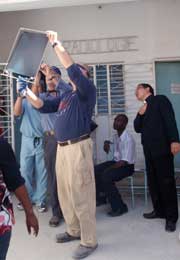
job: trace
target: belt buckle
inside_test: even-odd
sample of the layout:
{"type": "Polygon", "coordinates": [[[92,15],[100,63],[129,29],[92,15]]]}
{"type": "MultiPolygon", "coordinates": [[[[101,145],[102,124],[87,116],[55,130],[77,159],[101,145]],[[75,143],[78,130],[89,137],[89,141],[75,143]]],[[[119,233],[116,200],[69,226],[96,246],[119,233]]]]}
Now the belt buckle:
{"type": "Polygon", "coordinates": [[[71,140],[69,140],[67,142],[69,146],[71,144],[71,140]]]}

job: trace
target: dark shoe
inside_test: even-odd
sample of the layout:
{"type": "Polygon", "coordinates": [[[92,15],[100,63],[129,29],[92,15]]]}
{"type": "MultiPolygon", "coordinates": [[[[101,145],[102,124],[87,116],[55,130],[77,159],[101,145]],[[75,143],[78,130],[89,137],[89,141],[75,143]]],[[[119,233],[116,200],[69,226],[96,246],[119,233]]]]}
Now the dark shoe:
{"type": "Polygon", "coordinates": [[[82,259],[88,256],[92,253],[94,252],[94,251],[98,246],[98,244],[92,247],[88,247],[81,245],[79,245],[77,249],[75,251],[72,257],[75,259],[82,259]]]}
{"type": "Polygon", "coordinates": [[[108,212],[108,215],[112,217],[120,216],[128,212],[128,209],[126,205],[124,207],[119,209],[116,211],[112,211],[108,212]]]}
{"type": "Polygon", "coordinates": [[[149,213],[144,213],[143,216],[144,218],[149,219],[163,218],[166,218],[162,215],[157,213],[158,212],[153,211],[149,213]]]}
{"type": "Polygon", "coordinates": [[[166,221],[165,230],[168,232],[174,232],[176,229],[176,223],[171,221],[166,221]]]}
{"type": "Polygon", "coordinates": [[[96,206],[98,207],[107,203],[105,196],[104,198],[101,198],[96,201],[96,206]]]}
{"type": "Polygon", "coordinates": [[[57,234],[56,237],[56,242],[59,243],[64,243],[76,240],[79,240],[80,238],[81,237],[76,237],[72,236],[66,232],[65,233],[57,234]]]}
{"type": "Polygon", "coordinates": [[[49,221],[49,226],[54,227],[56,227],[60,224],[61,218],[56,216],[52,216],[50,220],[49,221]]]}

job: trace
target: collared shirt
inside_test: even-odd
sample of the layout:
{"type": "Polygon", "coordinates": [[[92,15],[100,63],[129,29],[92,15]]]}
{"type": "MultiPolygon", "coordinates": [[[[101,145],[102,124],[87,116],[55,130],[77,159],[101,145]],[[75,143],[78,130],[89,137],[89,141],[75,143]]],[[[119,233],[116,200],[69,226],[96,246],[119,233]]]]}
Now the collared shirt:
{"type": "Polygon", "coordinates": [[[67,70],[69,77],[76,86],[78,90],[74,91],[71,89],[67,90],[59,97],[55,98],[52,100],[44,100],[44,106],[39,110],[43,113],[48,113],[57,112],[57,119],[55,123],[55,134],[58,141],[63,142],[69,140],[71,140],[90,133],[90,127],[91,119],[96,100],[96,89],[93,83],[87,78],[83,75],[79,68],[76,64],[72,64],[67,70]]]}
{"type": "MultiPolygon", "coordinates": [[[[53,113],[41,113],[41,123],[43,130],[43,132],[50,131],[54,130],[54,126],[57,118],[57,112],[53,113]]],[[[43,101],[48,100],[53,100],[55,96],[58,97],[59,95],[58,91],[57,93],[56,91],[56,95],[54,95],[49,92],[44,92],[46,93],[41,93],[39,96],[43,101]]]]}
{"type": "Polygon", "coordinates": [[[114,159],[116,162],[121,161],[121,160],[126,161],[130,164],[134,164],[135,163],[136,153],[135,142],[131,134],[128,133],[127,130],[125,130],[119,138],[118,134],[116,134],[115,133],[113,142],[114,144],[114,159]]]}
{"type": "Polygon", "coordinates": [[[0,235],[4,234],[6,231],[10,230],[13,223],[14,223],[14,219],[12,203],[10,196],[10,194],[8,190],[13,191],[14,191],[18,188],[23,185],[25,181],[24,180],[20,175],[19,166],[16,161],[14,154],[10,145],[2,138],[0,138],[0,235]]]}

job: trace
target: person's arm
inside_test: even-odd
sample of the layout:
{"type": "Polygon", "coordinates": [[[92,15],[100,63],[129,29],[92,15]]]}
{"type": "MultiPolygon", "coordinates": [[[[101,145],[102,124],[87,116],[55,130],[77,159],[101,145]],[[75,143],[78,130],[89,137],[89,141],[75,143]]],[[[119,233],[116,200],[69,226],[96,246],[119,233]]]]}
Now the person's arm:
{"type": "Polygon", "coordinates": [[[96,89],[94,85],[88,78],[84,76],[77,64],[73,63],[70,67],[67,68],[68,75],[70,79],[74,84],[76,86],[77,90],[81,97],[86,98],[91,94],[95,95],[96,91],[96,89]]]}
{"type": "Polygon", "coordinates": [[[143,122],[144,116],[145,113],[147,108],[147,104],[145,103],[139,110],[134,121],[134,128],[137,133],[142,133],[143,122]]]}
{"type": "Polygon", "coordinates": [[[47,99],[43,100],[40,98],[36,96],[34,97],[33,98],[32,94],[28,94],[30,93],[29,89],[26,95],[27,100],[37,109],[42,113],[52,113],[57,112],[61,98],[59,97],[54,97],[53,99],[49,100],[47,99]]]}
{"type": "Polygon", "coordinates": [[[33,84],[32,83],[32,88],[30,89],[34,88],[34,91],[32,90],[36,95],[39,93],[39,88],[41,88],[42,87],[40,82],[41,78],[41,76],[42,72],[40,71],[38,71],[35,77],[33,84]]]}
{"type": "Polygon", "coordinates": [[[22,103],[23,101],[23,97],[19,96],[18,96],[14,105],[14,114],[15,116],[19,116],[22,115],[23,111],[23,107],[22,103]]]}
{"type": "Polygon", "coordinates": [[[60,41],[58,41],[58,37],[57,32],[51,31],[47,31],[47,36],[51,45],[53,46],[58,58],[59,58],[60,62],[66,69],[71,66],[74,62],[69,54],[65,49],[60,41]]]}
{"type": "Polygon", "coordinates": [[[67,69],[68,75],[71,80],[77,88],[78,91],[81,96],[82,97],[86,97],[89,95],[90,91],[93,93],[97,92],[95,87],[90,81],[87,77],[84,76],[79,68],[74,62],[70,55],[69,54],[65,49],[60,41],[58,41],[58,37],[57,32],[49,31],[48,30],[47,34],[49,41],[54,48],[55,51],[57,56],[58,57],[61,64],[67,69]]]}
{"type": "Polygon", "coordinates": [[[27,101],[31,103],[33,107],[35,107],[37,109],[41,109],[44,105],[44,101],[40,98],[35,95],[36,94],[32,95],[34,93],[30,94],[29,95],[30,91],[29,89],[26,95],[26,99],[29,100],[27,101]]]}
{"type": "Polygon", "coordinates": [[[39,227],[38,221],[33,211],[32,205],[30,200],[28,196],[27,190],[25,186],[26,185],[22,185],[18,187],[14,192],[16,196],[23,206],[25,212],[26,218],[26,223],[27,229],[29,234],[31,234],[31,229],[33,229],[33,232],[36,237],[38,235],[39,227]]]}
{"type": "Polygon", "coordinates": [[[106,151],[107,155],[110,151],[111,145],[112,144],[114,143],[109,140],[105,140],[104,142],[103,149],[105,153],[106,151]]]}
{"type": "MultiPolygon", "coordinates": [[[[25,80],[21,79],[19,80],[18,80],[17,84],[19,84],[19,88],[18,86],[17,88],[21,96],[21,92],[25,96],[28,101],[29,102],[37,109],[42,113],[53,113],[57,111],[60,101],[60,97],[54,97],[54,99],[50,100],[44,100],[44,101],[36,95],[28,88],[27,83],[25,80]]],[[[34,84],[34,88],[36,87],[34,84]]]]}
{"type": "Polygon", "coordinates": [[[171,145],[171,151],[173,155],[177,154],[180,150],[179,135],[176,122],[174,111],[171,103],[167,97],[165,96],[158,96],[159,101],[159,105],[161,116],[163,120],[166,131],[169,141],[171,145]]]}
{"type": "Polygon", "coordinates": [[[27,100],[37,109],[42,113],[52,113],[57,112],[61,98],[59,97],[54,97],[53,99],[49,100],[47,99],[43,100],[40,98],[36,96],[33,96],[31,92],[30,91],[32,90],[28,90],[26,96],[27,100]]]}
{"type": "Polygon", "coordinates": [[[60,97],[55,97],[51,100],[47,99],[43,101],[43,106],[38,110],[42,113],[54,113],[58,111],[59,106],[61,99],[60,97]]]}
{"type": "Polygon", "coordinates": [[[143,119],[143,115],[142,117],[139,113],[135,116],[137,117],[134,119],[134,128],[136,133],[142,133],[143,119]]]}
{"type": "Polygon", "coordinates": [[[14,115],[16,116],[20,116],[23,112],[23,99],[26,97],[29,102],[36,108],[38,109],[43,106],[43,102],[37,96],[37,92],[38,84],[36,80],[32,87],[33,89],[33,91],[32,91],[28,88],[28,84],[24,78],[20,77],[19,77],[16,83],[17,93],[17,99],[14,106],[14,115]],[[34,90],[34,94],[33,92],[34,90]]]}
{"type": "Polygon", "coordinates": [[[11,147],[4,139],[0,138],[0,168],[2,172],[5,184],[9,190],[15,192],[15,194],[23,205],[25,211],[26,217],[26,222],[27,228],[29,233],[31,233],[31,227],[34,231],[34,234],[37,235],[38,233],[39,228],[37,219],[33,212],[32,206],[28,196],[27,191],[24,185],[25,181],[24,180],[21,176],[19,169],[19,165],[17,164],[15,156],[13,151],[11,147]]]}

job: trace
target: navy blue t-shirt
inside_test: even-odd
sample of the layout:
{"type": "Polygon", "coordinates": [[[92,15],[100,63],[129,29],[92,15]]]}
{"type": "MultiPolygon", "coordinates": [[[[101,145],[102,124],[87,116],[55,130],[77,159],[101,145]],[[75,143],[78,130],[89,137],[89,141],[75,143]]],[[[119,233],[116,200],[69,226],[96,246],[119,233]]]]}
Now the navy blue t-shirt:
{"type": "Polygon", "coordinates": [[[40,112],[45,113],[52,113],[57,111],[57,118],[55,124],[55,134],[58,141],[62,142],[74,139],[86,134],[90,134],[90,127],[91,119],[96,100],[96,89],[93,83],[87,78],[83,75],[79,68],[76,64],[72,64],[67,70],[70,80],[76,85],[77,89],[75,92],[69,89],[65,92],[59,97],[55,98],[52,100],[45,100],[43,106],[40,110],[40,112]]]}

